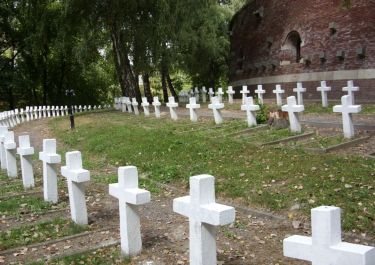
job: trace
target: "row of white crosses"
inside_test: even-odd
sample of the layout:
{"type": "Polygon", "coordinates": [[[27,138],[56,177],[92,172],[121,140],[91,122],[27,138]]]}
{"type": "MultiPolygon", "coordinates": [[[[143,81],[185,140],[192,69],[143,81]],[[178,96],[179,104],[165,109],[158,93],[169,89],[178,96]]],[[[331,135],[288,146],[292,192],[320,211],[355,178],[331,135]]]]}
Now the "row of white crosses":
{"type": "MultiPolygon", "coordinates": [[[[216,203],[215,196],[214,177],[209,175],[198,175],[190,178],[190,195],[173,199],[173,211],[189,218],[189,259],[191,265],[217,265],[216,231],[217,227],[230,224],[235,221],[235,209],[230,206],[216,203]]],[[[283,243],[284,256],[309,261],[314,265],[373,265],[375,261],[375,248],[367,246],[346,243],[341,241],[341,227],[340,208],[324,206],[312,209],[312,238],[296,235],[286,238],[283,243]]],[[[119,200],[120,221],[121,253],[125,256],[134,256],[140,254],[142,249],[140,216],[136,207],[150,202],[151,198],[150,192],[139,188],[137,167],[131,166],[118,168],[118,183],[109,184],[109,194],[119,200]]]]}

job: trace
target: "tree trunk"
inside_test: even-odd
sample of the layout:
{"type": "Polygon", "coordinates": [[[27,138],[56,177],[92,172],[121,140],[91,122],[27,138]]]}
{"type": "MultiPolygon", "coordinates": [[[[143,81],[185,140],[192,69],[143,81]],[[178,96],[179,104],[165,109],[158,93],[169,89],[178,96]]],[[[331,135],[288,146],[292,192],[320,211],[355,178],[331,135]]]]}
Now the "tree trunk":
{"type": "Polygon", "coordinates": [[[150,89],[149,73],[147,72],[145,72],[142,76],[144,87],[144,92],[145,96],[147,99],[147,101],[151,103],[153,101],[152,96],[151,87],[150,89]]]}
{"type": "Polygon", "coordinates": [[[166,75],[168,86],[170,91],[172,95],[175,99],[176,102],[178,102],[178,96],[175,90],[170,76],[169,71],[168,71],[166,75]]]}
{"type": "Polygon", "coordinates": [[[161,78],[163,94],[164,102],[168,102],[168,90],[166,78],[166,70],[165,72],[164,66],[161,71],[161,78]]]}

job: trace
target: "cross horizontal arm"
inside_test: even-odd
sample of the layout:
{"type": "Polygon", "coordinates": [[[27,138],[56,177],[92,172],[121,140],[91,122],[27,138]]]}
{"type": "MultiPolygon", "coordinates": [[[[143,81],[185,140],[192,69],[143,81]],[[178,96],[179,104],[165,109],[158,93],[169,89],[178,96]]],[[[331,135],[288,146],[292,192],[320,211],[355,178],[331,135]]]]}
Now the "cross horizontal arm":
{"type": "Polygon", "coordinates": [[[90,180],[90,173],[88,170],[82,169],[70,170],[67,166],[63,166],[62,168],[61,166],[61,171],[62,175],[66,177],[68,179],[74,182],[80,183],[81,182],[86,182],[90,180]]]}
{"type": "Polygon", "coordinates": [[[109,185],[109,194],[114,197],[118,198],[121,202],[121,200],[134,205],[141,205],[150,202],[151,198],[150,192],[146,190],[142,189],[135,188],[125,189],[121,188],[118,183],[114,183],[109,185]]]}
{"type": "Polygon", "coordinates": [[[283,244],[283,250],[284,256],[292,258],[300,259],[301,260],[312,261],[312,255],[313,257],[312,248],[312,239],[309,237],[295,235],[284,239],[283,244]]]}

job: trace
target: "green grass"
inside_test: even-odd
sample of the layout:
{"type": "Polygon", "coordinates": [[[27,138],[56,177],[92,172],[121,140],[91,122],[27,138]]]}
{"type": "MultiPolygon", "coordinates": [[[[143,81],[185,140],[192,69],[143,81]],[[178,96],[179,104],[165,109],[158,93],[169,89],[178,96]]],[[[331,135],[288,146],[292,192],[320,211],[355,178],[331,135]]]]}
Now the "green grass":
{"type": "Polygon", "coordinates": [[[70,221],[58,218],[52,221],[29,225],[24,226],[6,231],[0,232],[0,250],[3,250],[20,246],[30,245],[31,244],[45,241],[76,234],[83,232],[87,230],[87,226],[81,226],[77,225],[70,221]]]}
{"type": "MultiPolygon", "coordinates": [[[[259,147],[259,141],[263,142],[290,135],[288,130],[258,132],[256,135],[251,135],[245,140],[238,140],[232,137],[210,138],[220,133],[207,130],[180,134],[176,132],[186,128],[187,120],[175,123],[166,119],[162,120],[132,116],[119,113],[104,113],[93,115],[82,116],[76,119],[77,131],[69,132],[67,120],[51,120],[51,125],[57,138],[64,143],[66,149],[82,151],[85,166],[90,170],[101,171],[108,166],[117,166],[134,165],[138,167],[139,172],[154,180],[173,184],[187,188],[189,177],[199,174],[210,174],[216,177],[216,191],[221,196],[234,198],[252,207],[266,209],[285,214],[293,204],[300,203],[302,213],[309,217],[311,208],[323,205],[333,205],[343,208],[343,226],[345,230],[358,230],[375,236],[373,221],[375,214],[374,187],[375,163],[373,159],[351,156],[346,157],[333,154],[311,154],[299,148],[295,149],[281,146],[267,146],[259,147]]],[[[118,182],[115,176],[107,177],[105,173],[99,175],[107,182],[118,182]]]]}
{"type": "MultiPolygon", "coordinates": [[[[337,102],[336,104],[328,104],[330,105],[326,108],[322,107],[323,106],[319,103],[308,103],[305,105],[305,109],[304,113],[308,113],[325,114],[332,114],[333,112],[332,110],[334,105],[338,105],[342,103],[337,102]]],[[[361,110],[360,114],[374,114],[375,112],[375,104],[362,104],[362,112],[361,110]]]]}
{"type": "Polygon", "coordinates": [[[54,259],[46,261],[34,262],[28,265],[51,265],[55,264],[62,265],[78,265],[82,264],[99,265],[113,265],[111,264],[121,265],[130,264],[130,258],[126,257],[121,257],[118,247],[111,247],[107,248],[102,248],[94,251],[78,254],[73,255],[62,258],[54,259]]]}
{"type": "Polygon", "coordinates": [[[302,146],[309,148],[322,148],[320,149],[331,147],[339,144],[344,143],[349,141],[349,139],[345,138],[341,135],[336,135],[328,137],[324,137],[317,135],[315,135],[313,139],[311,141],[304,145],[302,146]]]}
{"type": "Polygon", "coordinates": [[[268,129],[270,130],[265,130],[257,131],[254,133],[247,135],[241,135],[240,139],[248,141],[250,141],[255,144],[265,143],[274,141],[289,137],[298,135],[298,133],[293,133],[288,129],[282,129],[278,130],[274,129],[268,129]]]}
{"type": "Polygon", "coordinates": [[[24,192],[25,191],[23,186],[22,182],[9,182],[11,183],[1,185],[0,188],[0,196],[3,196],[10,193],[20,192],[24,192]]]}
{"type": "Polygon", "coordinates": [[[41,214],[56,208],[62,208],[66,206],[66,203],[64,202],[56,206],[44,201],[43,198],[36,197],[32,196],[20,196],[14,197],[8,199],[4,199],[0,201],[0,216],[4,215],[7,216],[12,215],[17,216],[19,215],[32,213],[37,214],[41,214]]]}

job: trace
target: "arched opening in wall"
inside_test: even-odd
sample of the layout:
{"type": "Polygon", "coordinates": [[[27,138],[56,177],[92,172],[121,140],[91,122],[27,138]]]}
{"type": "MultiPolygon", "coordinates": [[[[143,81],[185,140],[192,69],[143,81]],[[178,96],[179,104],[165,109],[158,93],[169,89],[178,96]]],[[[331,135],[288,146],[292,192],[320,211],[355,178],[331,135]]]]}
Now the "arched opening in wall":
{"type": "Polygon", "coordinates": [[[302,41],[300,35],[297,31],[291,31],[287,36],[285,41],[281,48],[283,55],[284,59],[287,59],[294,62],[299,62],[301,58],[301,45],[302,41]]]}

